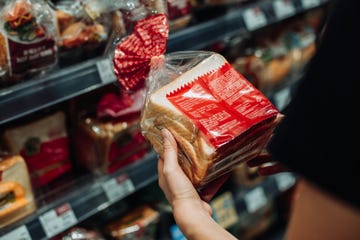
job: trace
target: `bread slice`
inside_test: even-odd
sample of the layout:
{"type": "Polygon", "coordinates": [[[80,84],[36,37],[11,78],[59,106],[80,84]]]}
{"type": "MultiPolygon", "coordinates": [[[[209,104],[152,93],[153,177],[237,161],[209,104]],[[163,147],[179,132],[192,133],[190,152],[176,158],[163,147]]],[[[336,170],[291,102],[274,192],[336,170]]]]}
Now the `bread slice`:
{"type": "Polygon", "coordinates": [[[178,160],[184,171],[195,186],[199,189],[216,177],[217,173],[224,173],[240,162],[247,160],[247,157],[253,157],[260,152],[269,139],[276,124],[275,120],[278,112],[268,99],[264,96],[232,68],[225,58],[219,54],[213,53],[208,56],[173,80],[148,94],[142,114],[141,123],[142,132],[152,145],[157,153],[162,157],[163,151],[161,129],[166,128],[172,133],[177,141],[179,151],[178,160]],[[230,119],[226,126],[219,122],[208,127],[207,123],[212,121],[213,112],[230,115],[224,117],[225,122],[230,119]],[[214,111],[207,116],[207,106],[219,106],[209,110],[214,111]],[[181,108],[175,102],[180,93],[181,108]],[[202,100],[210,96],[210,100],[202,105],[202,100]],[[192,103],[199,103],[201,109],[192,103]],[[187,108],[187,102],[192,106],[187,108]],[[199,86],[200,90],[194,89],[199,86]],[[200,119],[195,117],[201,115],[200,119]],[[243,158],[240,154],[245,154],[243,158]],[[207,176],[211,176],[210,180],[207,176]]]}

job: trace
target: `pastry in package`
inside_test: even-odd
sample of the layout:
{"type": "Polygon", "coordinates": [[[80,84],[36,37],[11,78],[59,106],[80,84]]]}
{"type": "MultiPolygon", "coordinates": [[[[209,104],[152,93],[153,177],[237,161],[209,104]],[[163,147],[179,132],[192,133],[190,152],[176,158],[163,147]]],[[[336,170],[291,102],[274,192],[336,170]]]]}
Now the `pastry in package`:
{"type": "Polygon", "coordinates": [[[23,158],[19,155],[9,155],[4,157],[0,157],[0,228],[7,226],[33,213],[36,209],[35,201],[29,174],[26,164],[23,158]]]}
{"type": "Polygon", "coordinates": [[[242,75],[236,71],[222,55],[213,52],[199,51],[192,52],[175,52],[152,59],[148,82],[148,91],[144,108],[142,114],[141,125],[144,136],[150,141],[156,151],[162,156],[163,152],[161,129],[166,128],[172,133],[177,141],[179,151],[178,160],[184,171],[197,189],[201,189],[213,180],[230,171],[238,164],[253,158],[257,156],[267,144],[271,136],[280,116],[279,112],[271,102],[242,75]]]}
{"type": "Polygon", "coordinates": [[[56,35],[56,18],[54,10],[45,2],[41,0],[9,0],[0,11],[0,82],[2,86],[7,86],[39,73],[53,67],[57,62],[57,48],[55,39],[56,35]]]}
{"type": "Polygon", "coordinates": [[[66,125],[65,112],[59,111],[45,116],[22,125],[12,127],[5,130],[3,134],[2,139],[8,151],[12,154],[19,154],[24,158],[28,166],[34,187],[40,187],[50,183],[65,174],[71,171],[72,165],[69,155],[69,139],[66,125]]]}
{"type": "Polygon", "coordinates": [[[76,159],[79,163],[92,172],[100,174],[112,173],[121,168],[141,159],[149,151],[149,146],[146,140],[142,135],[139,123],[140,121],[140,113],[143,101],[143,93],[139,92],[135,94],[127,95],[125,93],[121,94],[115,89],[106,88],[99,92],[94,92],[93,95],[74,101],[73,117],[74,123],[73,131],[76,159]]]}

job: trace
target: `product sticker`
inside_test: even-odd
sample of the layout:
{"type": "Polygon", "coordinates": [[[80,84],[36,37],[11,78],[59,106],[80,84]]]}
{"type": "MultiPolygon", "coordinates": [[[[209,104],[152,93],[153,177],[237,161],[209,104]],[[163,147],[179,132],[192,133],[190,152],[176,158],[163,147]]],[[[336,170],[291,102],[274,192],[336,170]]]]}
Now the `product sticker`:
{"type": "Polygon", "coordinates": [[[291,0],[276,0],[275,2],[274,0],[273,6],[275,14],[278,19],[281,19],[292,16],[296,13],[294,4],[293,4],[291,0]]]}
{"type": "Polygon", "coordinates": [[[167,97],[170,102],[191,119],[210,141],[213,146],[217,148],[233,139],[253,126],[268,118],[276,115],[278,111],[268,99],[228,63],[227,63],[215,71],[204,75],[197,78],[192,82],[175,91],[168,94],[167,97]]]}
{"type": "Polygon", "coordinates": [[[254,213],[255,212],[266,205],[267,201],[266,195],[262,187],[256,187],[246,194],[244,198],[248,212],[250,213],[254,213]]]}
{"type": "Polygon", "coordinates": [[[77,225],[78,221],[69,203],[66,203],[62,205],[43,214],[39,217],[40,222],[46,234],[49,238],[54,236],[61,232],[62,232],[72,226],[77,225]]]}
{"type": "Polygon", "coordinates": [[[227,228],[238,222],[238,215],[236,211],[235,206],[234,200],[232,194],[229,192],[225,192],[211,201],[211,206],[213,210],[213,213],[215,221],[219,223],[222,227],[227,228]]]}
{"type": "Polygon", "coordinates": [[[103,183],[102,187],[110,202],[116,201],[123,198],[127,196],[135,191],[135,187],[130,178],[128,178],[127,174],[122,174],[103,183]]]}
{"type": "Polygon", "coordinates": [[[21,226],[4,235],[0,237],[0,240],[15,240],[13,239],[20,240],[30,240],[32,239],[28,230],[26,226],[24,225],[21,226]]]}
{"type": "Polygon", "coordinates": [[[244,21],[246,26],[248,30],[252,31],[267,25],[267,20],[265,14],[261,9],[260,7],[255,7],[247,9],[246,9],[243,14],[244,21]]]}
{"type": "Polygon", "coordinates": [[[303,0],[301,1],[303,8],[305,8],[306,9],[315,7],[320,5],[320,1],[322,0],[303,0]]]}

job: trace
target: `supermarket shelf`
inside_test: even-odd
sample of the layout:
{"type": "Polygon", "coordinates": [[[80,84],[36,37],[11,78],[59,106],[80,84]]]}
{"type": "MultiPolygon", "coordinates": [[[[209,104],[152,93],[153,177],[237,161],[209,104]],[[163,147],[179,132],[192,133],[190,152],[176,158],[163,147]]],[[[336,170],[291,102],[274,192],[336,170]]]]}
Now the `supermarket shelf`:
{"type": "MultiPolygon", "coordinates": [[[[0,124],[4,124],[32,113],[80,95],[108,84],[116,82],[109,59],[100,57],[76,65],[53,71],[48,74],[11,87],[0,90],[0,107],[1,111],[0,120],[0,124]]],[[[321,5],[330,0],[293,0],[289,1],[285,0],[261,0],[248,6],[230,11],[223,16],[201,23],[186,28],[170,34],[167,49],[168,52],[202,49],[219,40],[227,36],[254,31],[260,28],[280,21],[321,5]],[[260,10],[264,17],[254,17],[254,11],[258,14],[260,10]]]]}
{"type": "Polygon", "coordinates": [[[64,192],[62,196],[52,203],[38,209],[36,213],[6,229],[0,229],[0,240],[6,240],[21,239],[28,240],[35,239],[39,240],[44,239],[49,239],[59,233],[89,218],[109,206],[115,202],[120,201],[131,194],[148,185],[157,179],[157,170],[156,165],[157,156],[155,152],[151,152],[141,160],[113,174],[97,178],[88,176],[86,179],[79,179],[71,190],[64,192]],[[60,214],[56,216],[55,212],[59,212],[60,208],[64,211],[60,214]]]}

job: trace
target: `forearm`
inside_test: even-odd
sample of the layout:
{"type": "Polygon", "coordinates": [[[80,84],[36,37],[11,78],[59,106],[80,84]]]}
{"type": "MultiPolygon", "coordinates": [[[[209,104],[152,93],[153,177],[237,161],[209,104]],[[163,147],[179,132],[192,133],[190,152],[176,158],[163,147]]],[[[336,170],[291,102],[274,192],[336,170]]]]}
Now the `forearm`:
{"type": "Polygon", "coordinates": [[[181,206],[177,206],[173,207],[173,212],[176,223],[188,240],[201,240],[205,239],[212,240],[212,239],[216,240],[220,239],[225,240],[232,240],[236,238],[227,231],[214,220],[211,216],[209,212],[204,206],[204,204],[200,203],[185,203],[186,207],[183,202],[181,206]]]}

